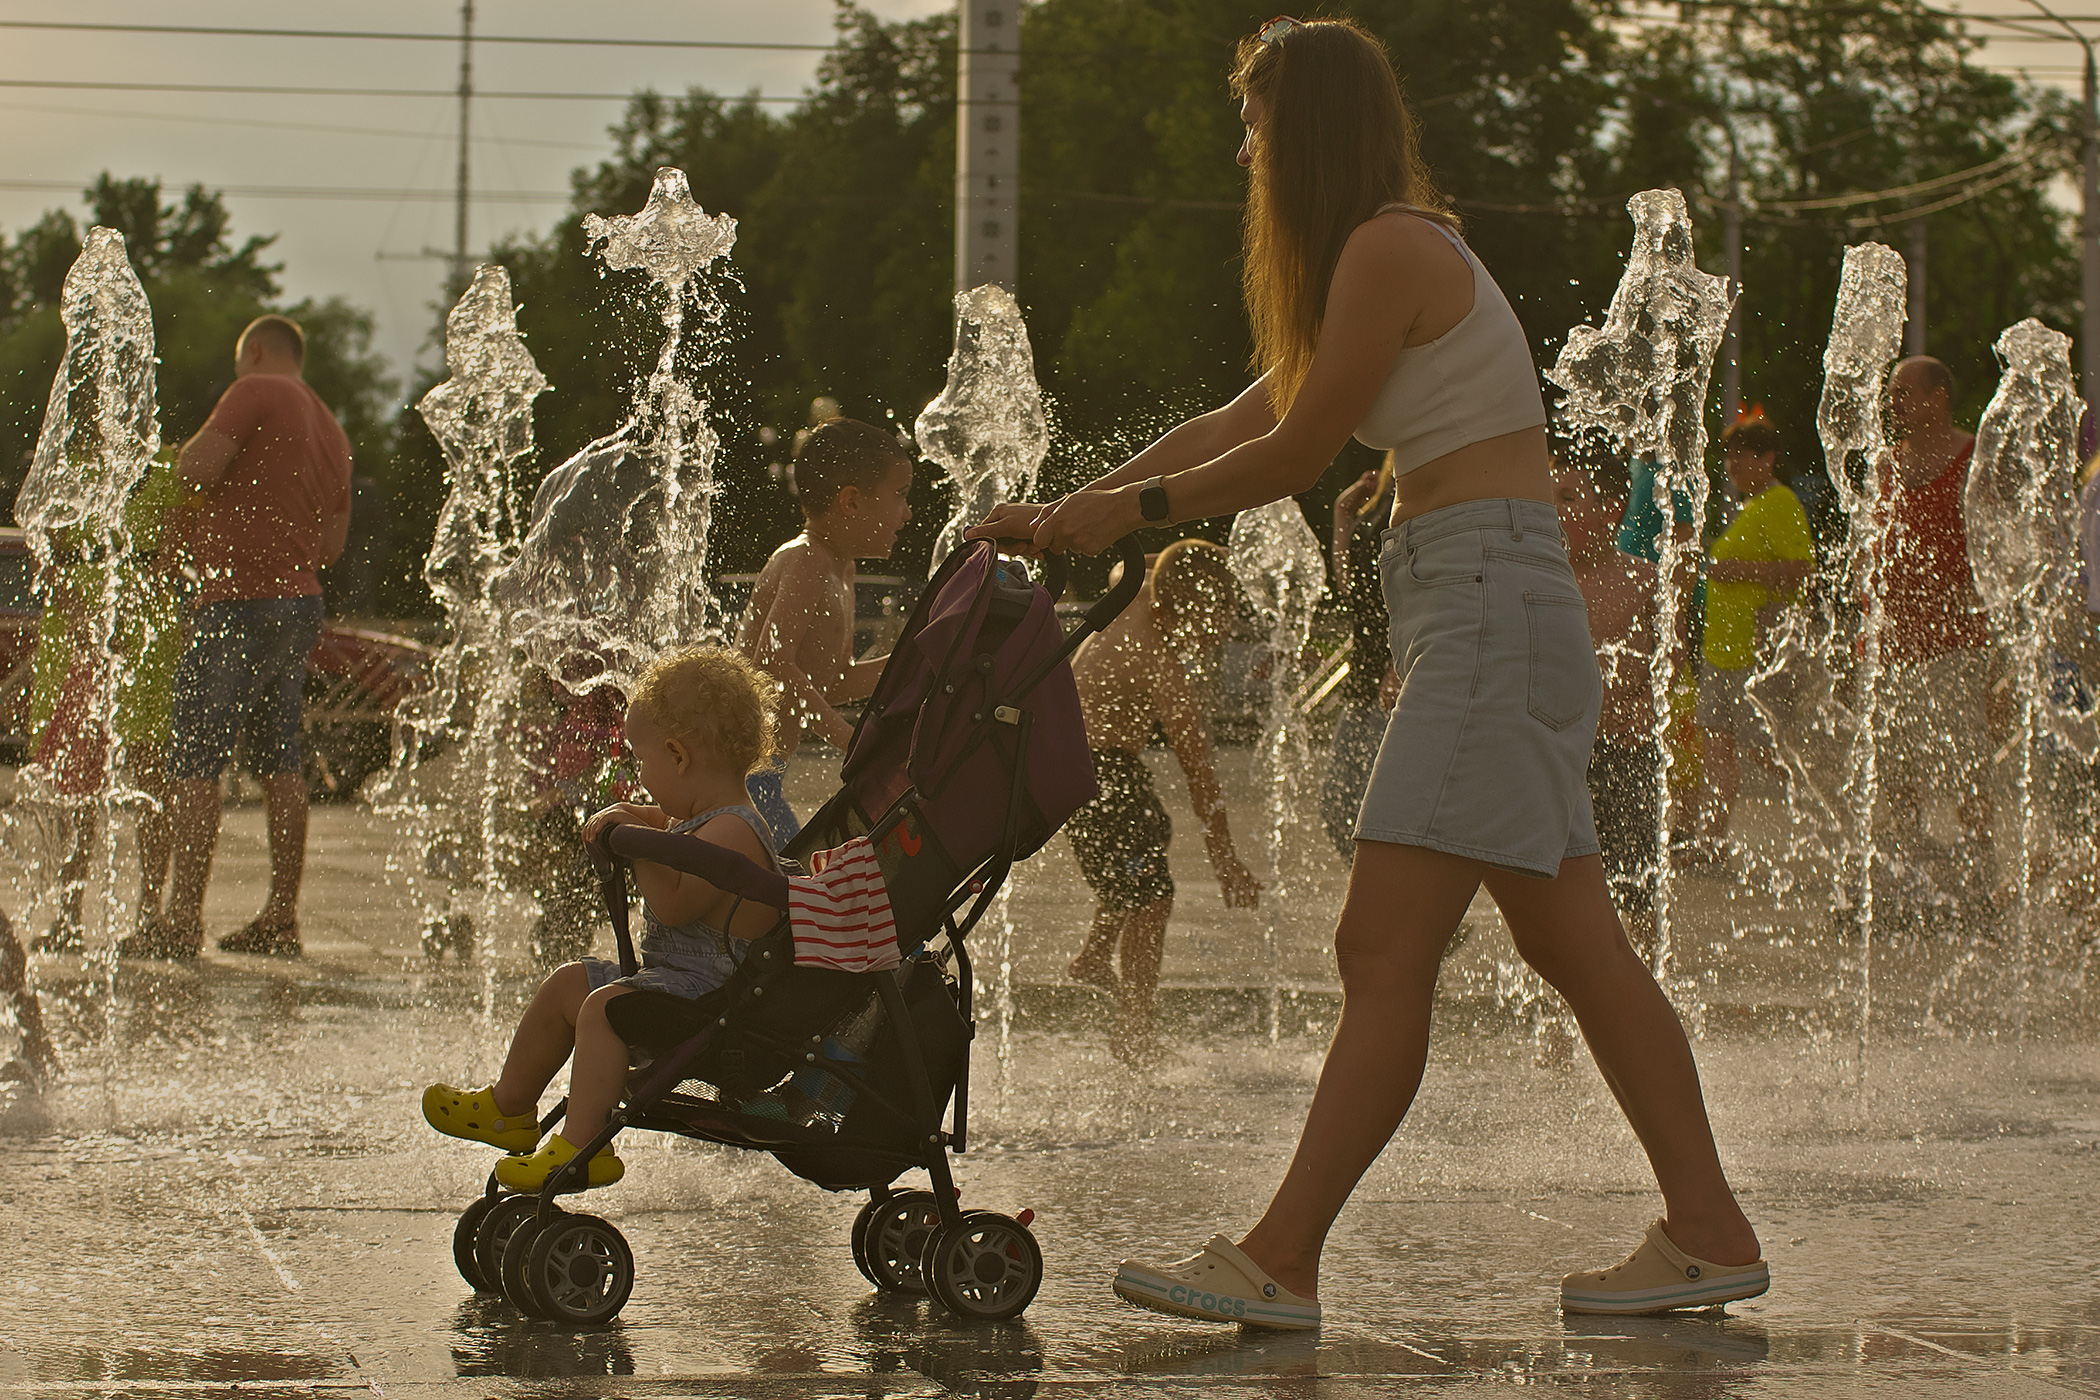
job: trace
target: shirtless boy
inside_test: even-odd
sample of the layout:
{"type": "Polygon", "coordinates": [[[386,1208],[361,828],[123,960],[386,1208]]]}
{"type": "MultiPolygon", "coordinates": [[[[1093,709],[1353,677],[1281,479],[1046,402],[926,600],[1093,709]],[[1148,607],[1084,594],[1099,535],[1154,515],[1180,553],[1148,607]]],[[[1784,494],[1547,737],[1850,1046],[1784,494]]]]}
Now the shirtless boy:
{"type": "Polygon", "coordinates": [[[1260,887],[1234,851],[1212,762],[1207,724],[1186,666],[1213,653],[1230,629],[1240,593],[1224,548],[1202,540],[1182,540],[1162,551],[1138,597],[1112,625],[1080,647],[1073,666],[1100,790],[1098,798],[1072,817],[1065,828],[1098,908],[1085,945],[1069,969],[1072,978],[1118,993],[1119,1009],[1111,1051],[1124,1062],[1144,1066],[1163,1057],[1153,1026],[1153,1005],[1174,889],[1166,858],[1171,827],[1142,756],[1156,720],[1163,729],[1188,782],[1190,798],[1228,908],[1254,908],[1260,887]],[[1120,980],[1111,964],[1120,945],[1120,980]]]}
{"type": "Polygon", "coordinates": [[[835,417],[812,430],[794,452],[793,474],[806,530],[776,550],[760,573],[739,633],[738,649],[781,686],[776,759],[748,780],[753,803],[783,847],[800,831],[800,822],[785,799],[782,782],[787,760],[807,733],[843,750],[854,728],[834,707],[870,695],[888,658],[852,658],[856,560],[886,558],[911,512],[907,502],[913,464],[891,435],[862,422],[835,417]]]}

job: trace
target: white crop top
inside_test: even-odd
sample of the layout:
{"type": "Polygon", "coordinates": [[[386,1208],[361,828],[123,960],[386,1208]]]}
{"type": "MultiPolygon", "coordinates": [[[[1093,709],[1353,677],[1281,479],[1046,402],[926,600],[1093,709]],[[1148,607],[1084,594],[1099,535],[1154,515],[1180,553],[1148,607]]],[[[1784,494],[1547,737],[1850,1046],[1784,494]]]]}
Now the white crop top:
{"type": "MultiPolygon", "coordinates": [[[[1383,387],[1355,431],[1356,439],[1375,449],[1393,449],[1395,472],[1404,473],[1472,443],[1546,424],[1546,413],[1525,331],[1496,283],[1461,239],[1435,220],[1424,220],[1453,245],[1473,272],[1473,305],[1465,317],[1437,340],[1401,350],[1383,387]]],[[[1388,204],[1379,211],[1413,211],[1405,204],[1388,204]]]]}

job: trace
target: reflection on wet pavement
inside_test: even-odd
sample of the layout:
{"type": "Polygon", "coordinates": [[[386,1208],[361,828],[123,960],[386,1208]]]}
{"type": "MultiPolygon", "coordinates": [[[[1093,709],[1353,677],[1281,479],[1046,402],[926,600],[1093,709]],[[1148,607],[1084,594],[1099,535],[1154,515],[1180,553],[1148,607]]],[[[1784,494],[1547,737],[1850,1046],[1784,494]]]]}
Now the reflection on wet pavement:
{"type": "MultiPolygon", "coordinates": [[[[0,1085],[0,1209],[12,1262],[0,1327],[0,1395],[863,1396],[1451,1396],[1532,1383],[1590,1396],[2100,1396],[2100,1249],[2091,1202],[2100,1149],[2094,1028],[2069,1018],[2017,1046],[1995,1037],[1888,1033],[1865,1091],[1814,1033],[1716,1018],[1699,1052],[1727,1163],[1763,1234],[1776,1289],[1731,1311],[1653,1319],[1560,1318],[1553,1290],[1560,1273],[1618,1259],[1660,1208],[1635,1144],[1592,1067],[1538,1068],[1526,1026],[1477,1002],[1459,967],[1418,1111],[1365,1181],[1329,1247],[1318,1337],[1234,1331],[1150,1316],[1118,1304],[1105,1285],[1118,1257],[1170,1255],[1253,1218],[1284,1163],[1316,1073],[1332,995],[1308,983],[1275,1046],[1256,1033],[1265,1001],[1229,978],[1183,980],[1167,1007],[1179,1064],[1141,1077],[1107,1056],[1099,999],[1045,979],[1023,983],[1012,1062],[978,1055],[972,1150],[957,1163],[967,1205],[1034,1211],[1049,1277],[1026,1316],[1005,1326],[959,1327],[928,1302],[873,1295],[853,1266],[847,1234],[860,1198],[820,1194],[767,1159],[643,1135],[623,1145],[628,1179],[591,1200],[633,1243],[638,1283],[621,1319],[595,1332],[565,1332],[470,1291],[453,1270],[450,1231],[490,1166],[485,1151],[428,1132],[414,1106],[424,1082],[489,1075],[531,978],[520,953],[489,967],[427,964],[365,867],[323,861],[308,958],[288,962],[211,955],[195,966],[126,965],[110,1000],[80,958],[38,958],[32,968],[66,1071],[43,1091],[0,1085]]],[[[1046,963],[1070,927],[1045,920],[1024,933],[1023,955],[1046,963]]],[[[1477,930],[1459,956],[1491,963],[1493,930],[1477,930]]],[[[1206,916],[1198,908],[1176,938],[1202,940],[1206,916]]],[[[1740,1001],[1776,1001],[1783,977],[1740,1001]]]]}

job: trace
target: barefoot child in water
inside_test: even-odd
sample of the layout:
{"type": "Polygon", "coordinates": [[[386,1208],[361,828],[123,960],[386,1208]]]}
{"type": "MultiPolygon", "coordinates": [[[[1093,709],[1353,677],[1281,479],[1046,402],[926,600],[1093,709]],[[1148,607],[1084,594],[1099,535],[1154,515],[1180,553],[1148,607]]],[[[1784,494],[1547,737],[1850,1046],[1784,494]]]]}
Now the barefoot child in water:
{"type": "Polygon", "coordinates": [[[854,729],[834,706],[870,695],[888,658],[852,658],[856,560],[886,558],[911,512],[906,500],[912,480],[912,463],[893,437],[866,423],[835,417],[812,430],[796,449],[793,468],[796,493],[806,521],[804,532],[778,548],[761,571],[740,629],[737,649],[779,684],[777,756],[749,780],[752,800],[783,847],[799,832],[800,823],[784,796],[782,781],[787,761],[806,732],[844,750],[854,729]]]}
{"type": "Polygon", "coordinates": [[[1119,993],[1119,1012],[1112,1052],[1130,1064],[1152,1063],[1162,1056],[1154,1034],[1153,1002],[1175,887],[1166,862],[1171,827],[1142,756],[1156,721],[1161,725],[1187,780],[1190,796],[1227,907],[1253,909],[1260,887],[1235,853],[1211,759],[1210,737],[1188,668],[1212,655],[1228,634],[1240,595],[1224,549],[1204,540],[1182,540],[1162,551],[1138,597],[1109,628],[1080,647],[1073,665],[1101,794],[1065,826],[1084,877],[1099,903],[1086,943],[1070,968],[1072,978],[1119,993]],[[1111,964],[1120,945],[1121,977],[1111,964]]]}
{"type": "MultiPolygon", "coordinates": [[[[652,861],[635,860],[633,876],[644,901],[645,931],[638,947],[641,969],[628,978],[612,960],[590,957],[562,965],[545,980],[518,1025],[501,1077],[490,1087],[469,1091],[435,1083],[424,1093],[424,1115],[441,1133],[492,1144],[510,1153],[495,1168],[499,1182],[516,1191],[533,1191],[603,1129],[626,1084],[628,1051],[604,1015],[608,1000],[638,988],[696,999],[727,981],[748,942],[773,928],[779,912],[652,861]],[[573,1051],[569,1098],[562,1131],[539,1143],[537,1101],[573,1051]]],[[[640,780],[655,805],[618,804],[596,813],[582,829],[585,842],[616,821],[687,833],[770,867],[777,859],[765,823],[747,803],[745,781],[771,754],[773,731],[771,685],[746,659],[720,647],[690,647],[663,656],[642,673],[627,708],[624,730],[640,780]]],[[[608,1150],[590,1162],[588,1186],[608,1185],[622,1177],[625,1165],[608,1150]]]]}

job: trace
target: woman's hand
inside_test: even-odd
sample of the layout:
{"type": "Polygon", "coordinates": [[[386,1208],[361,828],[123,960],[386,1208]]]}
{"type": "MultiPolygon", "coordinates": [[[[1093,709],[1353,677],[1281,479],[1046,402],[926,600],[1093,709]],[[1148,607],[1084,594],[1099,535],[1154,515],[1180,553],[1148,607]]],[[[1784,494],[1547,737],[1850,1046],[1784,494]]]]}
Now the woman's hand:
{"type": "Polygon", "coordinates": [[[1001,503],[982,522],[966,531],[966,538],[1000,538],[1025,540],[1028,554],[1059,552],[1098,554],[1144,523],[1133,485],[1103,489],[1084,489],[1050,504],[1001,503]]]}
{"type": "Polygon", "coordinates": [[[617,824],[641,825],[661,830],[666,827],[667,821],[661,808],[622,802],[605,808],[591,815],[582,828],[581,839],[586,844],[592,844],[605,829],[617,824]]]}
{"type": "MultiPolygon", "coordinates": [[[[1043,515],[1054,508],[1055,503],[1043,504],[1028,502],[1001,502],[996,504],[984,519],[977,524],[966,528],[964,535],[965,540],[994,539],[1032,541],[1037,526],[1043,515]]],[[[1032,546],[1021,552],[1034,553],[1032,546]]]]}

